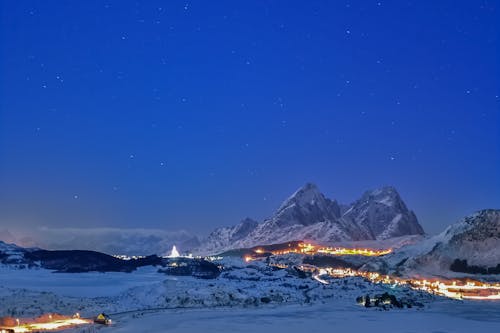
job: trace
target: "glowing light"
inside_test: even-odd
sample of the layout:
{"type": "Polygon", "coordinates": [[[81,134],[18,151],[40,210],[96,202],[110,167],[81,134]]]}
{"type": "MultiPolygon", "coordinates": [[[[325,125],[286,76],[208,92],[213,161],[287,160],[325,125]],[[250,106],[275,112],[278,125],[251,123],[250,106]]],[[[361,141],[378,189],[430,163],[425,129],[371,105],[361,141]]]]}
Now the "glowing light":
{"type": "Polygon", "coordinates": [[[442,296],[458,299],[493,300],[500,300],[500,283],[488,283],[472,280],[463,281],[457,280],[436,280],[422,279],[408,279],[393,277],[386,275],[381,275],[375,272],[369,272],[359,271],[348,268],[327,268],[319,269],[314,266],[308,265],[302,265],[298,267],[302,270],[312,272],[314,279],[322,283],[324,280],[320,281],[318,277],[326,272],[329,276],[338,278],[351,277],[362,277],[373,283],[379,283],[388,284],[394,287],[400,285],[408,286],[413,289],[420,290],[442,296]]]}
{"type": "Polygon", "coordinates": [[[180,255],[175,245],[173,245],[171,252],[172,253],[168,256],[171,258],[176,258],[180,256],[180,255]]]}
{"type": "Polygon", "coordinates": [[[329,282],[321,278],[320,276],[329,274],[327,273],[329,272],[325,269],[319,269],[319,271],[318,273],[313,275],[312,277],[317,281],[323,284],[329,285],[329,282]]]}
{"type": "MultiPolygon", "coordinates": [[[[500,300],[500,283],[488,283],[472,280],[452,280],[407,278],[407,279],[385,275],[374,272],[359,271],[348,268],[336,268],[328,267],[319,269],[317,266],[303,264],[297,267],[304,272],[310,272],[313,279],[323,284],[330,284],[320,276],[328,275],[335,278],[354,277],[362,277],[373,283],[381,283],[389,285],[393,288],[403,285],[408,287],[442,296],[459,299],[492,300],[500,300]]],[[[282,255],[290,253],[295,253],[309,255],[325,254],[330,255],[339,255],[382,256],[391,253],[392,249],[342,248],[344,247],[321,247],[308,243],[299,243],[294,247],[289,243],[287,248],[282,250],[270,251],[260,248],[254,250],[254,254],[245,256],[244,259],[247,262],[261,258],[258,254],[269,252],[273,255],[282,255]]],[[[269,265],[279,268],[288,268],[287,264],[271,262],[269,265]]]]}
{"type": "MultiPolygon", "coordinates": [[[[314,245],[310,243],[300,243],[294,248],[289,248],[281,250],[269,251],[272,255],[282,255],[292,253],[296,253],[308,255],[313,255],[318,253],[332,255],[336,255],[340,256],[345,255],[374,256],[381,256],[386,255],[392,252],[392,249],[382,249],[384,250],[368,249],[364,248],[364,249],[349,248],[337,247],[321,247],[314,245]]],[[[257,254],[261,254],[267,251],[264,250],[265,249],[259,248],[253,251],[257,254]]]]}
{"type": "Polygon", "coordinates": [[[74,317],[70,318],[66,318],[53,320],[53,316],[49,315],[48,317],[50,321],[46,322],[31,322],[21,323],[20,319],[16,319],[17,326],[11,327],[5,327],[12,330],[16,333],[21,333],[37,331],[47,331],[64,329],[69,328],[76,326],[88,324],[92,323],[91,320],[79,318],[78,312],[74,317]]]}

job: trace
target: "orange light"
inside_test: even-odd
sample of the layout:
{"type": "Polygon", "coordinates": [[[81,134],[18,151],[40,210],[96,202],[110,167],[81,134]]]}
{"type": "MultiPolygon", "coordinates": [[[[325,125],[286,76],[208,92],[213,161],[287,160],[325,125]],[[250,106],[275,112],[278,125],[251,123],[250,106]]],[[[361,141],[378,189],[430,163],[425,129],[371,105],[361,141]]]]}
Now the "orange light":
{"type": "Polygon", "coordinates": [[[86,324],[92,323],[91,320],[79,318],[78,312],[74,317],[70,318],[56,319],[54,320],[50,314],[48,317],[50,321],[46,322],[21,322],[20,319],[16,319],[17,326],[9,327],[11,329],[16,333],[20,333],[38,331],[47,331],[64,329],[86,324]]]}
{"type": "MultiPolygon", "coordinates": [[[[381,256],[386,255],[392,252],[392,249],[385,249],[381,250],[367,249],[345,248],[339,247],[334,248],[332,247],[319,247],[310,243],[299,243],[296,248],[291,248],[287,250],[283,250],[271,251],[272,255],[281,255],[289,253],[299,253],[311,255],[319,253],[333,255],[349,255],[372,256],[381,256]]],[[[254,252],[258,253],[262,253],[262,249],[258,249],[254,252]]]]}

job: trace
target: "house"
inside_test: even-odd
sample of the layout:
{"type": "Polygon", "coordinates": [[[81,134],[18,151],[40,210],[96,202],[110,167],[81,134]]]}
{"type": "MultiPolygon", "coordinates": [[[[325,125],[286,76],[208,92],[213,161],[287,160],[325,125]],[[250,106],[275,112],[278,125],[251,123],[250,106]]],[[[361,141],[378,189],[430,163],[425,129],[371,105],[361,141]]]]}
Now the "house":
{"type": "Polygon", "coordinates": [[[14,329],[6,328],[0,328],[0,333],[15,333],[14,329]]]}
{"type": "Polygon", "coordinates": [[[96,317],[94,319],[94,323],[96,323],[106,325],[110,325],[112,322],[109,316],[103,313],[101,313],[96,317]]]}

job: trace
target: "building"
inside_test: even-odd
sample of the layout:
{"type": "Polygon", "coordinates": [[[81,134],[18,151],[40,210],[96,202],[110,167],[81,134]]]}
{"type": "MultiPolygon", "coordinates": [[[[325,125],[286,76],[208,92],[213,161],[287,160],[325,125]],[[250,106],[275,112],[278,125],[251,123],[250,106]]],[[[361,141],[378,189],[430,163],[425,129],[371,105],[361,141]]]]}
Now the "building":
{"type": "Polygon", "coordinates": [[[106,325],[110,325],[112,321],[111,320],[109,316],[103,313],[100,313],[94,320],[95,323],[106,325]]]}

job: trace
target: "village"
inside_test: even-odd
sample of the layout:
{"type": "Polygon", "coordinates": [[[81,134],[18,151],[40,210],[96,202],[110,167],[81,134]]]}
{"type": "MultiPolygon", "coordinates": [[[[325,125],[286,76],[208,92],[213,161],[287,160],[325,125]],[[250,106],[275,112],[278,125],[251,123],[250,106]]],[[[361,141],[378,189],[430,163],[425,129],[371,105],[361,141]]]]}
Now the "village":
{"type": "MultiPolygon", "coordinates": [[[[387,286],[391,288],[408,288],[421,292],[453,299],[472,300],[500,300],[500,283],[490,283],[469,279],[407,278],[398,277],[341,266],[344,261],[339,261],[338,265],[326,265],[306,263],[297,259],[321,257],[334,258],[351,257],[375,257],[387,255],[393,251],[392,249],[350,248],[338,247],[325,247],[306,242],[298,241],[257,247],[244,250],[242,256],[237,257],[242,262],[240,270],[258,264],[279,271],[288,271],[302,279],[311,279],[319,285],[327,286],[335,281],[352,278],[361,278],[371,284],[387,286]]],[[[69,316],[51,313],[35,318],[22,318],[8,317],[0,318],[0,333],[14,333],[56,331],[83,326],[96,325],[106,326],[113,324],[112,317],[104,313],[100,313],[92,317],[81,317],[79,313],[69,316]]],[[[169,260],[169,265],[157,271],[162,273],[175,276],[188,276],[200,279],[212,279],[217,278],[219,274],[212,275],[200,274],[200,271],[186,269],[191,266],[198,267],[200,261],[209,263],[221,273],[232,269],[228,256],[221,254],[204,258],[194,257],[189,254],[181,255],[174,245],[169,255],[163,257],[169,260]]],[[[120,260],[132,260],[140,257],[129,257],[121,256],[120,260]]]]}
{"type": "MultiPolygon", "coordinates": [[[[335,267],[323,266],[319,267],[309,264],[302,264],[293,267],[299,270],[310,273],[312,278],[323,284],[329,284],[322,276],[328,276],[332,278],[341,278],[359,276],[373,283],[379,283],[396,286],[404,285],[414,289],[419,290],[446,297],[457,299],[486,300],[500,300],[500,283],[489,283],[471,279],[461,279],[417,278],[402,278],[381,274],[377,272],[360,271],[349,267],[335,267]]],[[[276,250],[269,250],[264,247],[258,247],[253,249],[254,253],[244,255],[244,260],[248,262],[272,256],[279,256],[294,253],[312,256],[318,255],[339,256],[351,256],[374,257],[383,256],[392,253],[392,249],[345,248],[343,247],[326,247],[300,242],[293,242],[287,244],[276,250]]],[[[282,269],[290,267],[286,263],[269,261],[269,264],[282,269]]]]}

